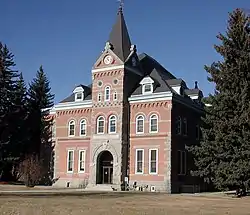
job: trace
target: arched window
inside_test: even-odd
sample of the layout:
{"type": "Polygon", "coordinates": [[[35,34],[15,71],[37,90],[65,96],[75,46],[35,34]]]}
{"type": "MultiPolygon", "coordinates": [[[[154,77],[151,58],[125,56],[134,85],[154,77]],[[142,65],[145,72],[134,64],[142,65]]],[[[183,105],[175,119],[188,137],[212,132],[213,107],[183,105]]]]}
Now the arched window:
{"type": "Polygon", "coordinates": [[[87,132],[87,124],[85,119],[83,119],[82,121],[81,119],[80,126],[80,136],[86,136],[87,132]]]}
{"type": "Polygon", "coordinates": [[[181,118],[179,115],[176,119],[175,126],[176,124],[176,134],[180,135],[181,133],[181,118]]]}
{"type": "Polygon", "coordinates": [[[68,135],[71,136],[75,136],[75,122],[76,121],[72,120],[69,122],[68,129],[68,135]]]}
{"type": "Polygon", "coordinates": [[[105,87],[105,101],[109,101],[110,99],[110,91],[111,91],[109,86],[105,87]]]}
{"type": "Polygon", "coordinates": [[[99,116],[97,119],[97,134],[104,134],[104,128],[105,120],[103,116],[99,116]]]}
{"type": "Polygon", "coordinates": [[[109,117],[109,133],[116,133],[117,122],[116,117],[117,116],[113,115],[109,117]]]}
{"type": "Polygon", "coordinates": [[[98,93],[98,99],[97,97],[99,103],[100,101],[101,103],[102,95],[101,93],[100,93],[98,93]]]}
{"type": "Polygon", "coordinates": [[[138,133],[144,133],[144,116],[140,115],[136,117],[136,133],[140,134],[138,133]]]}
{"type": "Polygon", "coordinates": [[[150,116],[150,122],[149,125],[150,123],[149,127],[150,125],[149,131],[153,133],[158,132],[158,116],[155,114],[154,114],[150,116]]]}

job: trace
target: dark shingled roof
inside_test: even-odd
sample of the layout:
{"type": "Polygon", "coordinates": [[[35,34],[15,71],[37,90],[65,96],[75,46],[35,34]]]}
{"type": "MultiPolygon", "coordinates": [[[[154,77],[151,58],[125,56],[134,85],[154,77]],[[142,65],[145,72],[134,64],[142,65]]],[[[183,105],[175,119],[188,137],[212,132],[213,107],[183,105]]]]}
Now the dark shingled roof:
{"type": "MultiPolygon", "coordinates": [[[[81,87],[79,86],[83,87],[84,91],[84,100],[91,100],[92,98],[91,90],[92,86],[92,84],[87,86],[81,84],[81,85],[76,86],[75,88],[77,87],[81,87]]],[[[73,92],[71,95],[59,102],[59,103],[74,102],[75,100],[75,95],[73,92]]]]}
{"type": "Polygon", "coordinates": [[[185,89],[185,93],[188,95],[195,95],[193,94],[197,95],[201,92],[200,91],[199,89],[185,89]]]}
{"type": "Polygon", "coordinates": [[[131,43],[131,42],[127,28],[124,18],[122,9],[120,7],[118,13],[116,22],[114,25],[110,34],[108,42],[112,45],[113,51],[123,62],[125,62],[130,53],[131,43]]]}

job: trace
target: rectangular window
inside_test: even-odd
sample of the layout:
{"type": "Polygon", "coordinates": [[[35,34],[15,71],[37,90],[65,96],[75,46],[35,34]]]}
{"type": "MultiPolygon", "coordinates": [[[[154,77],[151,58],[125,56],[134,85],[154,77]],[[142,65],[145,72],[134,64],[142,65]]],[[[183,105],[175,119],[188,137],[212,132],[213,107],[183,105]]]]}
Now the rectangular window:
{"type": "Polygon", "coordinates": [[[186,175],[186,152],[184,151],[178,151],[178,174],[181,175],[186,175]]]}
{"type": "Polygon", "coordinates": [[[67,159],[67,171],[68,173],[72,173],[73,171],[74,157],[74,151],[72,150],[68,150],[67,159]]]}
{"type": "Polygon", "coordinates": [[[82,121],[84,122],[81,122],[80,127],[80,136],[86,136],[86,132],[87,134],[86,129],[86,121],[82,121]]]}
{"type": "Polygon", "coordinates": [[[100,92],[98,95],[98,102],[101,102],[101,98],[102,96],[100,92]]]}
{"type": "Polygon", "coordinates": [[[142,149],[136,149],[136,164],[135,171],[136,169],[135,173],[138,174],[143,174],[144,164],[144,150],[142,149]]]}
{"type": "Polygon", "coordinates": [[[185,117],[182,122],[183,128],[183,135],[186,136],[187,136],[188,132],[187,120],[185,117]]]}
{"type": "Polygon", "coordinates": [[[146,84],[144,85],[143,86],[143,93],[152,93],[153,89],[152,88],[152,84],[146,84]]]}
{"type": "Polygon", "coordinates": [[[85,158],[86,154],[85,150],[80,150],[79,153],[79,172],[85,172],[85,158]]]}
{"type": "Polygon", "coordinates": [[[158,149],[150,149],[149,152],[149,174],[157,174],[158,170],[158,149]]]}

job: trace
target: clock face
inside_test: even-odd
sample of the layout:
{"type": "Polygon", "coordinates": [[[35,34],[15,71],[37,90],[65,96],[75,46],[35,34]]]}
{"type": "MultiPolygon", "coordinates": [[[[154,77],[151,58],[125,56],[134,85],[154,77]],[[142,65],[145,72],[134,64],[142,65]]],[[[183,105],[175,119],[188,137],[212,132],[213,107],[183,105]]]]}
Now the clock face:
{"type": "Polygon", "coordinates": [[[107,55],[104,59],[104,63],[107,65],[112,63],[113,59],[111,55],[107,55]]]}

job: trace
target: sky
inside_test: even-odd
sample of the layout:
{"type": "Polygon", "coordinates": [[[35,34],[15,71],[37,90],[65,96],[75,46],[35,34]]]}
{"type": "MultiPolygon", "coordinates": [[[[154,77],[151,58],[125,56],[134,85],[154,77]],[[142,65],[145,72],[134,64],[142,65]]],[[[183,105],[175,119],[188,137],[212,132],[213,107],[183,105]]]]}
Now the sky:
{"type": "MultiPolygon", "coordinates": [[[[116,18],[117,11],[119,4],[116,0],[95,0],[91,1],[83,0],[1,0],[0,20],[4,22],[0,31],[0,41],[8,46],[15,57],[16,68],[23,73],[25,80],[29,83],[35,76],[37,70],[42,65],[50,81],[52,90],[55,95],[56,103],[71,94],[75,86],[79,84],[91,84],[91,69],[104,47],[116,18]]],[[[213,93],[214,86],[207,81],[207,75],[203,65],[209,65],[220,58],[213,48],[214,44],[220,44],[216,36],[220,32],[224,33],[227,25],[228,13],[237,8],[250,8],[249,0],[202,0],[176,0],[172,1],[160,0],[124,0],[124,15],[132,43],[136,45],[139,53],[145,52],[153,57],[175,76],[184,80],[190,88],[194,88],[194,83],[197,79],[200,88],[204,94],[213,93]]]]}

